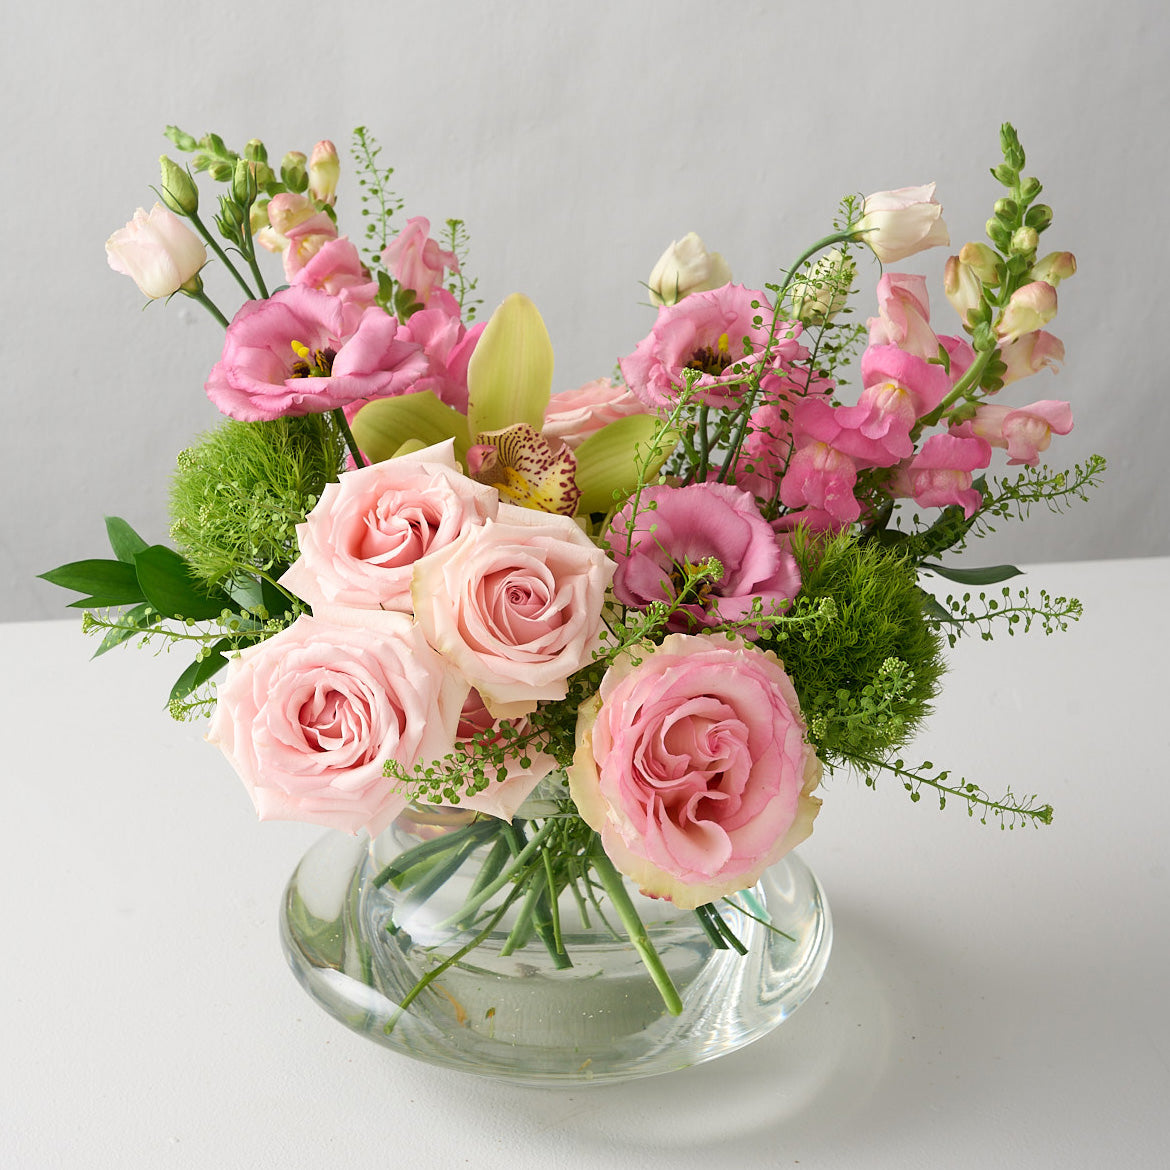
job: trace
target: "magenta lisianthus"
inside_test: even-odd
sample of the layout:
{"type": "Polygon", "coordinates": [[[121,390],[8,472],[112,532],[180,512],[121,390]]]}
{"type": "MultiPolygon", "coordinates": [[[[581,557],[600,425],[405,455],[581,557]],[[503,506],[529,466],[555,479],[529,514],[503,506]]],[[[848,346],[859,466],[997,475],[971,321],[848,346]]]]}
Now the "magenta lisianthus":
{"type": "Polygon", "coordinates": [[[205,387],[209,397],[224,414],[241,421],[257,421],[329,411],[357,400],[403,393],[427,367],[420,345],[401,339],[397,320],[376,308],[369,309],[313,288],[290,287],[265,300],[246,301],[228,327],[223,354],[212,370],[205,387]]]}
{"type": "Polygon", "coordinates": [[[614,579],[614,595],[621,603],[643,608],[653,602],[678,600],[688,569],[714,556],[723,568],[718,580],[703,583],[694,599],[685,598],[667,622],[667,628],[685,632],[747,617],[758,597],[768,613],[784,607],[800,590],[800,573],[785,536],[778,536],[762,517],[751,493],[731,485],[708,481],[683,487],[656,486],[643,489],[636,506],[630,502],[615,518],[606,538],[618,566],[614,579]]]}
{"type": "Polygon", "coordinates": [[[617,868],[638,883],[645,894],[668,898],[681,908],[694,908],[753,885],[763,871],[809,835],[821,802],[812,795],[822,774],[819,761],[806,735],[794,687],[777,658],[725,633],[700,636],[673,634],[636,659],[622,655],[606,672],[597,695],[579,708],[576,754],[568,773],[570,791],[580,814],[601,836],[604,849],[617,868]]]}
{"type": "MultiPolygon", "coordinates": [[[[650,334],[619,365],[631,392],[653,409],[674,404],[684,383],[684,370],[698,370],[698,400],[715,407],[734,406],[744,385],[763,362],[772,320],[772,309],[763,293],[730,284],[713,290],[693,293],[676,304],[662,306],[650,334]]],[[[761,375],[779,370],[808,353],[796,341],[802,327],[797,323],[781,322],[761,375]]]]}

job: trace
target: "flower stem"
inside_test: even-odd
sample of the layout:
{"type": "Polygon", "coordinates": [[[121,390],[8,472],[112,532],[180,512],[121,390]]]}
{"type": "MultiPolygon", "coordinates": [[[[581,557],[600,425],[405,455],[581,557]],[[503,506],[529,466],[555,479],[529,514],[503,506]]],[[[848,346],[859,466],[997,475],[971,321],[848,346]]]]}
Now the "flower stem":
{"type": "Polygon", "coordinates": [[[248,299],[256,299],[256,296],[218,242],[210,232],[196,213],[192,212],[189,217],[205,240],[236,280],[248,299]]]}
{"type": "Polygon", "coordinates": [[[631,941],[660,992],[668,1013],[676,1016],[682,1013],[682,1003],[679,993],[653,945],[626,889],[623,880],[604,851],[599,837],[595,835],[590,851],[593,866],[631,941]]]}
{"type": "Polygon", "coordinates": [[[338,408],[331,412],[334,420],[354,460],[356,469],[367,466],[350,427],[345,417],[344,408],[338,408]]]}
{"type": "Polygon", "coordinates": [[[226,317],[210,299],[202,289],[191,291],[184,289],[185,294],[199,303],[226,329],[229,323],[226,317]]]}

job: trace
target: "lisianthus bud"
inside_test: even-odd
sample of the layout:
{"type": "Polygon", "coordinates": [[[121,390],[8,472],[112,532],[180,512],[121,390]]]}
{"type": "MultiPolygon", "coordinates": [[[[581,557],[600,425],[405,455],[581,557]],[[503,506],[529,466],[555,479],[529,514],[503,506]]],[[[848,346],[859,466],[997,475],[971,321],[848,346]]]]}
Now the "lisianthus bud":
{"type": "Polygon", "coordinates": [[[238,159],[235,165],[232,182],[232,191],[235,202],[242,207],[248,207],[255,200],[257,192],[257,181],[252,163],[245,159],[238,159]]]}
{"type": "Polygon", "coordinates": [[[146,297],[156,299],[172,295],[193,279],[206,262],[206,249],[199,239],[176,214],[156,202],[149,215],[140,207],[126,226],[110,236],[106,243],[107,258],[111,268],[132,278],[146,297]]]}
{"type": "Polygon", "coordinates": [[[883,264],[898,261],[931,247],[949,243],[949,233],[941,216],[942,208],[934,198],[935,183],[925,185],[878,192],[866,197],[863,203],[861,218],[855,226],[854,239],[868,245],[883,264]]]}
{"type": "Polygon", "coordinates": [[[1034,264],[1030,273],[1033,280],[1043,281],[1055,287],[1063,280],[1068,278],[1075,274],[1077,267],[1075,256],[1069,251],[1049,253],[1034,264]]]}
{"type": "Polygon", "coordinates": [[[1055,317],[1057,310],[1057,299],[1056,292],[1052,285],[1043,281],[1034,281],[1017,290],[1012,296],[996,329],[996,333],[1001,342],[1010,342],[1041,328],[1055,317]]]}
{"type": "Polygon", "coordinates": [[[308,187],[307,162],[306,156],[303,152],[295,151],[289,151],[284,156],[281,163],[281,177],[286,186],[295,193],[303,193],[308,187]]]}
{"type": "Polygon", "coordinates": [[[1015,231],[1012,236],[1010,248],[1013,253],[1024,255],[1035,252],[1039,242],[1037,231],[1033,228],[1025,226],[1015,231]]]}
{"type": "Polygon", "coordinates": [[[315,145],[309,160],[308,176],[310,194],[320,202],[331,205],[335,202],[337,185],[340,173],[340,165],[336,148],[330,140],[322,140],[315,145]]]}
{"type": "Polygon", "coordinates": [[[695,232],[689,232],[680,240],[672,242],[656,263],[649,277],[648,285],[653,303],[660,305],[673,305],[692,293],[713,290],[729,283],[732,277],[729,267],[720,253],[708,253],[701,238],[695,232]]]}
{"type": "Polygon", "coordinates": [[[817,260],[807,275],[794,279],[789,287],[795,317],[806,325],[818,325],[830,321],[846,305],[856,273],[856,264],[837,249],[833,249],[817,260]]]}
{"type": "Polygon", "coordinates": [[[998,256],[989,246],[980,242],[969,242],[961,248],[958,258],[960,262],[970,267],[983,284],[993,286],[999,283],[1000,277],[998,256]]]}
{"type": "Polygon", "coordinates": [[[963,262],[960,256],[952,256],[947,261],[944,272],[944,289],[946,296],[964,324],[970,323],[971,313],[982,303],[983,283],[972,266],[963,262]]]}
{"type": "Polygon", "coordinates": [[[190,216],[198,210],[198,190],[189,173],[163,154],[160,158],[161,178],[161,187],[160,196],[165,206],[178,215],[190,216]]]}

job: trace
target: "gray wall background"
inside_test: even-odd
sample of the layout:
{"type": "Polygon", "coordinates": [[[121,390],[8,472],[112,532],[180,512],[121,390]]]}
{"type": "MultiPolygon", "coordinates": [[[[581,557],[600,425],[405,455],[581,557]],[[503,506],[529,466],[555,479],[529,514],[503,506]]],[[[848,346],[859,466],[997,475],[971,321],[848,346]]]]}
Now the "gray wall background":
{"type": "MultiPolygon", "coordinates": [[[[383,143],[410,215],[463,216],[472,231],[471,269],[488,310],[513,290],[530,294],[543,312],[557,352],[556,390],[605,374],[653,323],[640,284],[666,243],[692,229],[728,258],[737,280],[758,287],[828,227],[840,195],[937,180],[954,248],[980,235],[998,189],[989,176],[1001,120],[1014,121],[1057,218],[1044,243],[1076,252],[1080,273],[1063,287],[1055,332],[1067,344],[1066,370],[1008,388],[1017,405],[1046,396],[1071,400],[1078,425],[1049,455],[1060,466],[1099,451],[1110,459],[1109,477],[1090,505],[999,531],[974,552],[979,564],[1170,554],[1166,449],[1169,415],[1165,369],[1170,18],[1160,0],[989,0],[985,3],[725,2],[378,2],[173,5],[109,0],[106,4],[29,5],[6,17],[4,173],[8,212],[2,259],[7,397],[0,524],[0,620],[64,616],[64,595],[33,576],[63,561],[104,554],[103,514],[122,514],[150,539],[166,539],[165,494],[176,453],[219,418],[201,389],[223,335],[203,310],[187,302],[147,307],[131,281],[107,269],[103,241],[152,197],[165,123],[221,133],[233,146],[258,135],[276,158],[329,136],[345,154],[352,126],[365,122],[383,143]]],[[[940,331],[955,324],[941,290],[942,248],[899,265],[929,274],[940,331]]],[[[361,232],[352,171],[341,186],[342,227],[361,232]]],[[[209,291],[230,314],[237,304],[222,273],[205,272],[209,291]]]]}

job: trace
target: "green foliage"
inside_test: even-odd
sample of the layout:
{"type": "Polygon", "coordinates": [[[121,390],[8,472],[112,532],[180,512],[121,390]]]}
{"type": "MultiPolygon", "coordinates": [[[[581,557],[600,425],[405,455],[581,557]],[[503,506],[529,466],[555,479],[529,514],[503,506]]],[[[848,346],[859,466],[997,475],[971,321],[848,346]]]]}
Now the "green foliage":
{"type": "Polygon", "coordinates": [[[380,254],[389,241],[389,223],[394,213],[402,209],[403,200],[392,191],[389,184],[395,168],[380,166],[379,159],[382,149],[371,132],[362,125],[353,131],[351,150],[358,176],[362,216],[368,220],[363,230],[368,263],[373,270],[381,266],[380,254]]]}
{"type": "Polygon", "coordinates": [[[929,711],[930,700],[936,695],[944,668],[939,633],[926,618],[913,564],[900,552],[873,542],[861,542],[846,534],[825,538],[811,537],[798,528],[793,544],[804,582],[792,616],[799,618],[829,600],[831,620],[811,627],[795,623],[765,633],[759,644],[777,650],[793,682],[809,725],[810,737],[826,760],[848,761],[880,754],[908,740],[929,711]]]}
{"type": "Polygon", "coordinates": [[[446,288],[459,302],[463,322],[469,326],[474,320],[477,314],[477,307],[483,303],[481,298],[473,296],[479,280],[466,277],[466,260],[469,247],[469,235],[463,220],[456,218],[450,218],[446,220],[443,242],[445,249],[453,253],[458,261],[458,269],[449,276],[446,288]]]}
{"type": "Polygon", "coordinates": [[[327,415],[309,415],[256,423],[228,421],[202,436],[200,442],[180,454],[170,493],[171,535],[198,578],[209,585],[220,586],[259,572],[276,577],[297,555],[295,527],[313,506],[327,482],[336,479],[342,465],[343,446],[327,415]]]}
{"type": "Polygon", "coordinates": [[[1047,634],[1066,630],[1069,624],[1082,616],[1082,605],[1078,599],[1050,595],[1045,589],[1038,590],[1038,602],[1032,603],[1028,589],[1021,589],[1015,594],[1005,585],[999,597],[990,597],[983,590],[974,599],[969,591],[958,597],[949,594],[943,603],[934,603],[929,609],[933,623],[945,632],[951,646],[967,628],[978,630],[983,641],[992,641],[997,626],[1006,629],[1010,637],[1017,632],[1028,632],[1036,624],[1047,634]]]}

